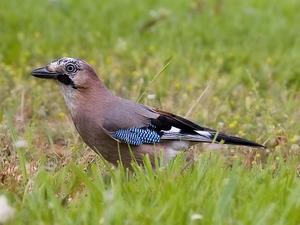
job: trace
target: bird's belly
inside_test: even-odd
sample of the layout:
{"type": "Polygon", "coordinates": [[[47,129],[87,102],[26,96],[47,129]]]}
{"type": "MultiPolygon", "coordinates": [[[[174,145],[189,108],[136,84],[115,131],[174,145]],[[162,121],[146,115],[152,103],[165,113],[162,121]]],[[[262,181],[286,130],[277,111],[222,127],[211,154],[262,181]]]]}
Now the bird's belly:
{"type": "Polygon", "coordinates": [[[95,124],[86,124],[82,126],[75,124],[76,129],[85,143],[93,150],[100,155],[106,160],[114,165],[118,165],[120,160],[125,167],[130,167],[130,163],[132,162],[132,155],[134,155],[138,163],[142,163],[142,157],[140,153],[136,151],[136,147],[130,147],[126,144],[120,143],[115,140],[108,135],[104,130],[98,127],[95,127],[95,124]]]}
{"type": "Polygon", "coordinates": [[[135,161],[139,164],[143,164],[144,155],[148,155],[151,162],[154,167],[155,157],[162,157],[161,163],[166,164],[177,155],[180,151],[185,150],[189,147],[189,142],[184,141],[180,141],[162,142],[154,145],[148,144],[137,146],[130,146],[127,144],[118,142],[112,138],[101,128],[93,123],[89,124],[87,119],[84,123],[74,123],[76,128],[84,142],[93,150],[97,153],[101,155],[104,159],[117,166],[120,160],[125,167],[130,167],[132,161],[135,161]]]}

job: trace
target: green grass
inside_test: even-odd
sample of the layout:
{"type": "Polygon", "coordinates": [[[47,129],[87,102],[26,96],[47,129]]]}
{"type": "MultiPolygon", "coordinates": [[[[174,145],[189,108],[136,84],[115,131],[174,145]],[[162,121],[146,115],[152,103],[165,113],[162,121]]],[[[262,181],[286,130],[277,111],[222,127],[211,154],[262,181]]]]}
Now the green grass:
{"type": "Polygon", "coordinates": [[[112,1],[30,0],[26,1],[2,0],[0,11],[0,193],[7,197],[15,212],[8,224],[265,224],[300,224],[300,106],[300,39],[299,20],[300,2],[296,0],[276,1],[259,0],[239,1],[196,0],[192,1],[134,1],[124,0],[112,1]],[[199,146],[193,150],[196,161],[192,166],[186,166],[182,155],[165,168],[160,168],[154,171],[148,167],[144,169],[137,167],[134,173],[125,172],[123,168],[112,168],[83,144],[71,122],[58,88],[51,82],[43,82],[31,77],[30,70],[61,56],[81,57],[93,65],[107,85],[117,94],[134,100],[144,93],[140,101],[148,105],[183,115],[201,124],[266,144],[269,149],[257,151],[245,148],[232,147],[209,151],[207,146],[199,146]]]}

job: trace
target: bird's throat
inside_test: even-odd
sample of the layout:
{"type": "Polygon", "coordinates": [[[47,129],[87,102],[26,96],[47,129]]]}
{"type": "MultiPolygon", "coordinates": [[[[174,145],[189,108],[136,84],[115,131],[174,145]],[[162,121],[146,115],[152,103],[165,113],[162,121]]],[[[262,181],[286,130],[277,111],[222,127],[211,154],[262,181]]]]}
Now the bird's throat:
{"type": "Polygon", "coordinates": [[[63,95],[64,99],[68,109],[71,114],[72,118],[73,117],[77,109],[77,105],[78,105],[76,89],[75,89],[70,85],[66,85],[63,83],[59,86],[61,87],[61,91],[63,95]]]}

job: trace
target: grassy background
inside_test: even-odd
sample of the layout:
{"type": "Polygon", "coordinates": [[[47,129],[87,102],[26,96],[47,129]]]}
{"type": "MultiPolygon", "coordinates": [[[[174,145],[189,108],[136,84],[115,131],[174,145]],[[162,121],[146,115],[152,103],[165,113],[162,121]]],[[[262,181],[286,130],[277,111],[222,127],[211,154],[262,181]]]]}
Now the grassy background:
{"type": "Polygon", "coordinates": [[[1,0],[0,12],[0,193],[5,194],[16,211],[9,224],[300,224],[300,106],[300,28],[300,2],[296,0],[277,1],[257,0],[241,1],[237,0],[159,1],[106,0],[100,1],[50,0],[46,1],[30,0],[25,1],[1,0]],[[181,156],[166,168],[157,170],[136,168],[136,174],[128,174],[121,168],[112,168],[87,148],[82,142],[73,127],[58,89],[53,83],[34,79],[30,75],[31,69],[63,56],[81,57],[96,67],[105,83],[119,95],[135,100],[146,90],[141,102],[188,117],[204,125],[264,143],[269,147],[264,151],[255,151],[247,148],[227,147],[212,152],[207,150],[216,147],[198,146],[195,150],[196,163],[187,168],[181,156]],[[153,78],[171,57],[170,65],[154,81],[153,78]]]}

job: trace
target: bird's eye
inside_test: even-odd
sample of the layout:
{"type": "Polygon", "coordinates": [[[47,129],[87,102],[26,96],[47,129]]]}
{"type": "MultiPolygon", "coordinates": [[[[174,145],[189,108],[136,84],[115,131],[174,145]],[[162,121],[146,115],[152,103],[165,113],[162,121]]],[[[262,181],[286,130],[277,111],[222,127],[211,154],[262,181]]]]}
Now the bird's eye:
{"type": "Polygon", "coordinates": [[[67,73],[75,73],[77,70],[76,66],[73,64],[70,63],[66,65],[65,68],[67,73]]]}

